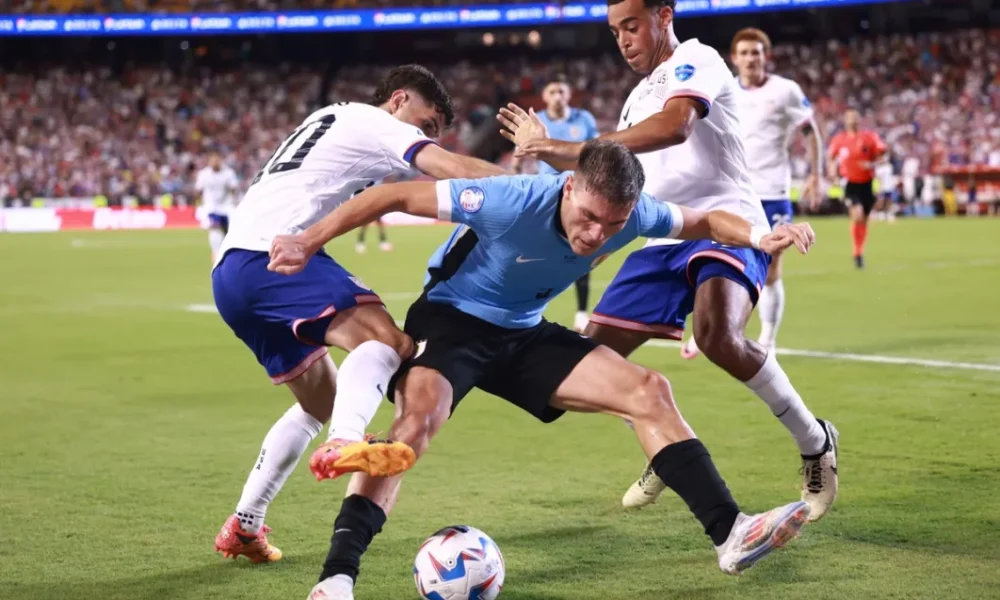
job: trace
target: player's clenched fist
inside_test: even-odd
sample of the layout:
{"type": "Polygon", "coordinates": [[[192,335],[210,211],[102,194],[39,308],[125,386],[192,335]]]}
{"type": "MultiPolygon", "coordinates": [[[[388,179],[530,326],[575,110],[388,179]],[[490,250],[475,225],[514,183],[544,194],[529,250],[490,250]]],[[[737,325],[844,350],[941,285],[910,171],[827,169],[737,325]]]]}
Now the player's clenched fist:
{"type": "Polygon", "coordinates": [[[311,248],[304,236],[299,235],[278,235],[273,238],[269,255],[270,261],[266,269],[270,271],[285,275],[292,275],[302,271],[315,250],[311,248]]]}
{"type": "Polygon", "coordinates": [[[806,254],[815,242],[815,233],[809,223],[797,223],[795,224],[785,224],[775,227],[771,234],[763,236],[760,241],[760,249],[770,254],[774,254],[794,245],[802,254],[806,254]]]}

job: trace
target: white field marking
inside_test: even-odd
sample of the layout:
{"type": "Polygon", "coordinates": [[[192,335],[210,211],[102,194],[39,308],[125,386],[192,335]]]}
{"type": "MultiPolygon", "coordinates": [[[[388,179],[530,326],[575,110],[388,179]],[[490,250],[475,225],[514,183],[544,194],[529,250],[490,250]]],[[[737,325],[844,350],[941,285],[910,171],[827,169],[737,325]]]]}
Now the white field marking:
{"type": "MultiPolygon", "coordinates": [[[[928,359],[849,353],[839,353],[801,349],[779,348],[776,351],[779,356],[793,356],[842,361],[893,365],[914,366],[941,369],[970,370],[993,372],[1000,372],[1000,365],[979,363],[956,362],[928,359]]],[[[678,349],[682,346],[682,342],[667,340],[653,339],[646,342],[646,346],[661,349],[678,349]]],[[[211,304],[192,304],[185,307],[189,312],[206,313],[217,313],[215,306],[211,304]]],[[[405,323],[396,320],[396,325],[402,328],[405,323]]]]}

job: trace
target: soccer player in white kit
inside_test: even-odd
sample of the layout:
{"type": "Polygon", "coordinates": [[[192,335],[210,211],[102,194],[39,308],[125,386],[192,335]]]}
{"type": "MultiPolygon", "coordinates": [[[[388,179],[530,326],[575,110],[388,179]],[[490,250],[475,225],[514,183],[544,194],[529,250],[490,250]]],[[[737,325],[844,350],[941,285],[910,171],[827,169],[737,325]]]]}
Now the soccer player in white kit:
{"type": "MultiPolygon", "coordinates": [[[[731,44],[731,60],[738,70],[735,91],[737,113],[742,130],[746,158],[754,191],[760,196],[768,222],[772,227],[793,221],[793,210],[789,195],[791,180],[790,140],[797,131],[804,135],[811,170],[803,192],[803,201],[819,202],[819,182],[823,180],[822,139],[809,101],[798,84],[786,78],[766,72],[766,65],[771,49],[771,40],[761,29],[745,28],[735,35],[731,44]]],[[[758,343],[768,349],[774,349],[785,305],[785,294],[782,278],[782,254],[774,255],[756,306],[762,327],[758,343]]],[[[692,336],[682,349],[682,357],[693,358],[699,352],[692,336]]]]}
{"type": "Polygon", "coordinates": [[[200,203],[207,214],[209,243],[211,248],[213,265],[217,261],[222,243],[229,227],[229,216],[234,204],[234,199],[238,186],[238,180],[234,171],[223,163],[219,154],[213,153],[209,156],[208,165],[202,168],[197,174],[195,182],[195,189],[200,198],[200,203]]]}
{"type": "Polygon", "coordinates": [[[370,104],[340,102],[314,112],[279,146],[257,174],[234,213],[212,276],[215,303],[224,321],[250,349],[275,384],[285,384],[298,401],[268,431],[235,510],[216,537],[216,550],[229,557],[246,556],[253,562],[274,562],[283,554],[268,542],[264,521],[267,508],[324,422],[331,419],[328,441],[314,455],[310,466],[332,477],[346,472],[364,472],[371,476],[389,476],[409,469],[416,457],[410,446],[387,440],[365,440],[365,431],[379,406],[391,376],[414,351],[413,340],[401,332],[375,292],[320,250],[303,270],[291,274],[270,264],[271,243],[277,236],[300,233],[373,182],[415,168],[434,178],[485,177],[505,172],[485,161],[449,153],[432,142],[454,118],[451,100],[441,83],[425,68],[410,64],[392,70],[377,88],[370,104]],[[348,351],[339,374],[326,348],[332,345],[348,351]]]}
{"type": "MultiPolygon", "coordinates": [[[[651,240],[644,249],[631,253],[595,309],[586,334],[626,356],[652,337],[680,339],[687,315],[693,312],[694,333],[705,355],[761,398],[790,432],[802,455],[803,477],[802,499],[810,504],[812,521],[825,515],[837,492],[837,431],[828,423],[814,418],[771,352],[744,336],[745,326],[765,280],[770,259],[760,251],[728,247],[703,241],[681,242],[651,240]]],[[[620,51],[632,69],[646,76],[628,97],[617,132],[601,137],[621,143],[638,154],[647,175],[645,191],[660,199],[703,210],[723,209],[740,215],[752,223],[760,236],[771,229],[750,178],[737,114],[736,83],[719,53],[693,39],[680,44],[673,30],[675,0],[609,0],[608,21],[620,51]]],[[[547,139],[544,127],[535,115],[512,105],[497,117],[507,129],[503,134],[517,145],[519,154],[532,154],[560,169],[572,169],[583,145],[547,139]]],[[[654,503],[665,487],[649,466],[622,500],[628,508],[654,503]]]]}

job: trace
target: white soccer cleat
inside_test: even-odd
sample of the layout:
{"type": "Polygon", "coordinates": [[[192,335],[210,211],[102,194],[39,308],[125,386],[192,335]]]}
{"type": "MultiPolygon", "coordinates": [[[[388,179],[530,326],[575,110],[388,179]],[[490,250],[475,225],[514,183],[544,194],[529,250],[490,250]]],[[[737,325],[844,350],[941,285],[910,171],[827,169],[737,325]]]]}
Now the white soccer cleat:
{"type": "Polygon", "coordinates": [[[367,248],[365,244],[361,242],[357,242],[355,246],[356,253],[361,254],[367,253],[366,252],[367,248]]]}
{"type": "Polygon", "coordinates": [[[380,242],[379,247],[382,252],[389,252],[393,250],[393,245],[388,241],[382,241],[384,242],[380,242]]]}
{"type": "Polygon", "coordinates": [[[318,583],[312,590],[306,600],[354,600],[353,591],[353,583],[348,576],[338,575],[324,580],[318,583]]]}
{"type": "Polygon", "coordinates": [[[647,465],[639,479],[629,487],[622,499],[622,503],[623,507],[633,509],[641,508],[655,503],[666,488],[667,487],[653,469],[651,465],[647,465]]]}
{"type": "Polygon", "coordinates": [[[750,568],[774,551],[782,547],[795,538],[808,520],[810,509],[807,503],[800,501],[760,514],[750,516],[740,513],[726,542],[716,548],[719,558],[719,565],[724,574],[737,575],[750,568]]]}
{"type": "Polygon", "coordinates": [[[683,359],[690,360],[695,358],[700,354],[700,350],[697,345],[697,344],[693,335],[683,344],[680,350],[680,354],[683,359]]]}
{"type": "Polygon", "coordinates": [[[839,484],[838,470],[839,432],[831,423],[819,420],[827,435],[827,448],[825,452],[817,457],[809,458],[803,457],[802,469],[803,483],[801,499],[809,504],[811,511],[809,522],[819,521],[828,511],[835,500],[838,492],[839,484]]]}
{"type": "Polygon", "coordinates": [[[590,317],[588,313],[584,311],[579,311],[575,314],[573,330],[579,333],[583,334],[590,321],[590,317]]]}

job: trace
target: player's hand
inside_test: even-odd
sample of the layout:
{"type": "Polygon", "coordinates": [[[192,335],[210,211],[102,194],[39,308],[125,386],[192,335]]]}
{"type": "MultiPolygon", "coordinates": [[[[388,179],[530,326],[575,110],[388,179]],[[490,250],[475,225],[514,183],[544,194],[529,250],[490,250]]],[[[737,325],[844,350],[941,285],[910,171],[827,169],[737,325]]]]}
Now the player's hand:
{"type": "Polygon", "coordinates": [[[785,224],[777,226],[771,233],[764,236],[760,239],[760,249],[766,253],[774,255],[794,245],[802,254],[806,254],[815,242],[815,233],[809,223],[797,223],[795,224],[785,224]]]}
{"type": "Polygon", "coordinates": [[[302,234],[294,235],[278,235],[273,239],[269,255],[270,261],[267,267],[269,271],[285,275],[291,275],[301,272],[310,258],[315,251],[302,234]]]}
{"type": "Polygon", "coordinates": [[[501,107],[497,119],[505,127],[499,131],[506,138],[516,145],[515,156],[523,156],[527,153],[524,148],[529,142],[547,139],[548,135],[547,129],[531,107],[527,112],[520,107],[513,103],[509,103],[505,108],[501,107]]]}

